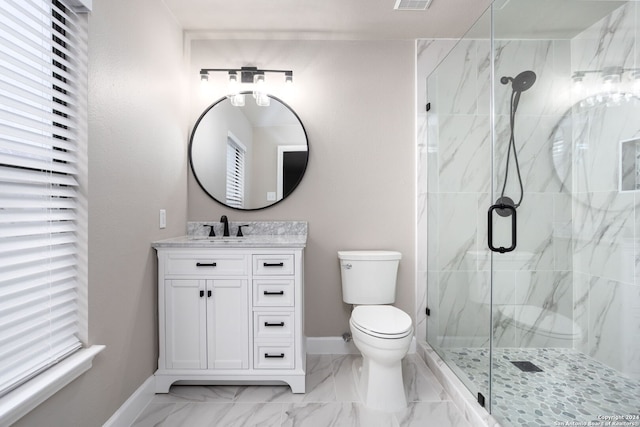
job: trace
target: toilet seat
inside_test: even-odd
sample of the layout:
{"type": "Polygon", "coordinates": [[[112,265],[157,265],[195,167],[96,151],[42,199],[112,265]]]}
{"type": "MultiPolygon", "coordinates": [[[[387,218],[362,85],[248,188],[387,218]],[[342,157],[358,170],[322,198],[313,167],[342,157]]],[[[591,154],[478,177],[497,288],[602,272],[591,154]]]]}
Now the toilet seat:
{"type": "Polygon", "coordinates": [[[383,305],[355,306],[351,316],[350,322],[355,328],[368,335],[380,338],[389,339],[396,339],[403,338],[412,333],[412,321],[409,315],[396,307],[383,305]]]}

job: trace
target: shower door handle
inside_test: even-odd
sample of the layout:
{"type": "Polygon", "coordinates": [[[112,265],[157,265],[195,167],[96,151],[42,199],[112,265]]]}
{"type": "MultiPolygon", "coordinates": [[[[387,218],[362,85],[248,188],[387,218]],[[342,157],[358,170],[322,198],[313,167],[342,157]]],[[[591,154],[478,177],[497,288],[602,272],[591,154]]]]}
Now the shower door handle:
{"type": "Polygon", "coordinates": [[[516,209],[514,206],[505,204],[495,204],[490,207],[488,213],[488,246],[491,251],[495,252],[504,253],[513,251],[516,247],[517,226],[516,217],[516,209]],[[493,212],[498,209],[501,209],[510,211],[511,223],[511,246],[506,248],[501,246],[497,248],[493,246],[493,212]]]}

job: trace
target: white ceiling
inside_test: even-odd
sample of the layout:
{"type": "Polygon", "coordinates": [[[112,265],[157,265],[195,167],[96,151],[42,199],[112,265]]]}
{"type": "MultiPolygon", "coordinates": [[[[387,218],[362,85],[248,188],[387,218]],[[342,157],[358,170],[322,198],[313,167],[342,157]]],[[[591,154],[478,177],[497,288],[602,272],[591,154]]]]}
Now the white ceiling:
{"type": "Polygon", "coordinates": [[[330,40],[336,39],[357,40],[363,39],[408,40],[420,38],[460,38],[490,4],[492,0],[434,0],[426,11],[397,11],[393,9],[396,0],[160,0],[165,3],[185,30],[193,34],[209,38],[311,39],[330,40]]]}
{"type": "MultiPolygon", "coordinates": [[[[398,11],[393,9],[396,0],[159,0],[166,4],[182,27],[194,38],[221,39],[301,39],[324,40],[412,40],[422,38],[460,38],[468,31],[490,5],[492,0],[433,0],[429,8],[423,11],[398,11]]],[[[618,0],[586,1],[582,0],[496,0],[496,11],[494,19],[495,37],[502,38],[570,38],[625,2],[618,0]]],[[[488,37],[488,13],[482,24],[471,30],[470,37],[488,37]]]]}

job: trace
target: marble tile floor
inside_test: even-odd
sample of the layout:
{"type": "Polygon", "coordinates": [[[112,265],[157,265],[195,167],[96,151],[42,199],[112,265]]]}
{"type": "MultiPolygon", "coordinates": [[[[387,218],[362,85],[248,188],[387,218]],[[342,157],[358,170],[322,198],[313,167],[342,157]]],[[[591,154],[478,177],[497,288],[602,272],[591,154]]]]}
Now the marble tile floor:
{"type": "Polygon", "coordinates": [[[293,394],[287,385],[236,386],[173,386],[168,394],[158,394],[133,423],[133,427],[173,426],[196,427],[214,426],[219,427],[278,427],[282,426],[317,427],[341,426],[348,427],[402,427],[406,426],[471,427],[463,415],[419,356],[411,354],[403,360],[403,373],[409,406],[405,411],[389,414],[369,409],[360,404],[353,380],[352,365],[360,355],[307,355],[307,394],[293,394]]]}

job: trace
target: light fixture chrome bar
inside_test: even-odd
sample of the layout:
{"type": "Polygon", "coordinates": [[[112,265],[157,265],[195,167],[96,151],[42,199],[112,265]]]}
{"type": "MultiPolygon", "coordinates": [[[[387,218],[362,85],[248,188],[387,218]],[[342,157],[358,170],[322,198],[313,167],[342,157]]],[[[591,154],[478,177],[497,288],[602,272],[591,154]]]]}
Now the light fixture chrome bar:
{"type": "Polygon", "coordinates": [[[208,80],[208,74],[211,72],[227,72],[230,76],[234,73],[240,73],[240,81],[243,83],[253,83],[256,75],[263,75],[266,73],[279,73],[285,75],[285,81],[289,83],[293,81],[293,70],[260,69],[256,67],[245,66],[240,68],[229,68],[225,69],[221,68],[204,68],[200,70],[201,80],[208,80]]]}

